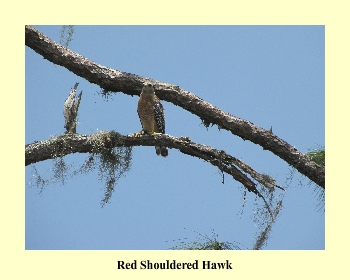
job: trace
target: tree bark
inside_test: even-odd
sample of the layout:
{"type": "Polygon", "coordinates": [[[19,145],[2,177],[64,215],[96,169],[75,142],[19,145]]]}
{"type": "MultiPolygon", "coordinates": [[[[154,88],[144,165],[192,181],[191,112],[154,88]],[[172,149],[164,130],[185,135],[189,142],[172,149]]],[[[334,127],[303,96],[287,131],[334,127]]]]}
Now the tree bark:
{"type": "Polygon", "coordinates": [[[270,131],[259,127],[248,121],[236,117],[223,111],[211,104],[203,100],[192,93],[174,85],[158,81],[113,69],[100,65],[61,45],[55,42],[31,26],[25,26],[25,41],[26,45],[45,58],[55,64],[60,65],[89,81],[100,86],[106,95],[110,92],[122,92],[129,95],[139,95],[145,82],[153,83],[157,96],[161,99],[170,102],[198,116],[205,124],[209,125],[210,123],[218,125],[222,129],[226,129],[235,135],[259,145],[264,149],[270,151],[285,161],[318,185],[325,189],[325,167],[318,165],[310,160],[308,157],[286,142],[275,135],[270,131]]]}

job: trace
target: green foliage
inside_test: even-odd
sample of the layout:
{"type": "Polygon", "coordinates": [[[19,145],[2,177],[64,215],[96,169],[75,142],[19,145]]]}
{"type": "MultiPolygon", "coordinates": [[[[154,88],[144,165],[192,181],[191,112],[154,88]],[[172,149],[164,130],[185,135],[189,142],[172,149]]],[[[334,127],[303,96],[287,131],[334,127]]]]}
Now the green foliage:
{"type": "MultiPolygon", "coordinates": [[[[306,155],[313,161],[318,164],[322,166],[325,166],[325,147],[318,147],[320,148],[316,148],[311,151],[307,152],[306,155]]],[[[325,191],[324,189],[317,186],[315,186],[314,190],[314,194],[316,195],[318,203],[317,206],[317,211],[319,212],[323,212],[324,214],[325,208],[325,191]]]]}
{"type": "Polygon", "coordinates": [[[68,47],[69,43],[72,41],[74,32],[74,26],[72,25],[63,25],[61,30],[60,33],[60,44],[66,47],[68,47]]]}
{"type": "Polygon", "coordinates": [[[325,148],[323,147],[319,147],[321,148],[317,148],[311,151],[306,153],[306,154],[311,160],[320,165],[325,166],[325,148]]]}
{"type": "MultiPolygon", "coordinates": [[[[317,200],[317,204],[316,206],[317,212],[320,212],[324,213],[325,209],[325,189],[324,189],[317,185],[313,182],[309,180],[306,184],[310,186],[313,186],[315,195],[317,200]]],[[[312,149],[305,153],[313,162],[322,166],[325,166],[325,147],[321,146],[320,147],[312,149]]],[[[289,178],[288,176],[286,184],[290,185],[293,180],[297,172],[294,168],[290,170],[289,178]]],[[[301,186],[305,185],[305,181],[303,181],[307,178],[304,176],[300,177],[298,185],[301,186]]]]}
{"type": "MultiPolygon", "coordinates": [[[[282,208],[282,201],[285,194],[284,192],[277,195],[277,192],[266,188],[262,186],[258,191],[264,196],[265,200],[265,204],[261,204],[261,200],[259,200],[256,196],[255,201],[255,206],[253,218],[254,222],[257,227],[257,231],[255,235],[255,243],[252,250],[260,250],[266,243],[269,237],[272,228],[282,208]]],[[[264,179],[269,180],[272,178],[264,173],[264,179]]]]}
{"type": "MultiPolygon", "coordinates": [[[[242,249],[239,246],[229,242],[219,242],[217,238],[218,238],[218,235],[214,233],[213,229],[212,231],[212,238],[211,238],[206,235],[204,235],[195,231],[192,231],[198,234],[200,236],[199,241],[190,242],[186,244],[185,242],[180,242],[183,244],[178,245],[169,249],[176,250],[238,250],[242,249]]],[[[234,243],[241,245],[237,242],[234,243]]]]}

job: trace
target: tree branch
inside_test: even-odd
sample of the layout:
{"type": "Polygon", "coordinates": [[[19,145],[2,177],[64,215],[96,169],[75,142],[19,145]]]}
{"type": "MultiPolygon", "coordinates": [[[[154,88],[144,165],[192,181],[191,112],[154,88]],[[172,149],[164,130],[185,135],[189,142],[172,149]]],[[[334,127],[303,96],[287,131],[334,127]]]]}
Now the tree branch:
{"type": "MultiPolygon", "coordinates": [[[[109,132],[103,131],[99,133],[89,135],[73,134],[69,133],[62,135],[43,141],[37,142],[25,146],[25,166],[49,159],[52,159],[75,153],[98,153],[118,147],[143,146],[151,146],[162,145],[176,149],[185,154],[193,156],[204,160],[219,168],[223,172],[228,174],[241,183],[250,191],[262,197],[256,188],[256,184],[242,172],[249,174],[252,178],[256,179],[264,176],[259,173],[243,162],[225,153],[224,151],[215,149],[211,147],[195,143],[186,137],[177,138],[166,134],[160,135],[145,135],[138,137],[131,135],[125,136],[113,131],[109,132]]],[[[273,184],[265,184],[260,180],[256,180],[260,183],[264,185],[269,189],[273,188],[273,184]]]]}
{"type": "Polygon", "coordinates": [[[106,92],[122,92],[129,95],[139,95],[143,85],[146,81],[154,84],[157,96],[161,99],[172,103],[198,116],[204,123],[208,124],[212,123],[218,125],[221,129],[225,129],[245,140],[248,140],[275,154],[320,186],[325,189],[325,167],[319,165],[310,160],[308,157],[286,142],[275,135],[270,131],[256,126],[252,123],[234,116],[223,111],[198,97],[192,93],[177,86],[109,68],[98,64],[63,46],[55,42],[31,26],[26,26],[25,31],[25,41],[26,45],[45,58],[55,64],[60,65],[66,68],[77,75],[82,77],[92,83],[99,85],[106,92]]]}

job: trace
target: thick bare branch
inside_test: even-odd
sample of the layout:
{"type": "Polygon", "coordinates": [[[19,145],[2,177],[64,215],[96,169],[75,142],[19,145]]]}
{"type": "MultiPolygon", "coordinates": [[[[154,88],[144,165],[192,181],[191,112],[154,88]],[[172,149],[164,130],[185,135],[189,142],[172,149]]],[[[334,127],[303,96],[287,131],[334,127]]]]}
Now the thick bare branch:
{"type": "MultiPolygon", "coordinates": [[[[47,140],[26,145],[25,150],[25,165],[27,165],[49,159],[52,159],[75,153],[100,153],[107,149],[111,149],[115,147],[146,146],[164,145],[170,148],[177,149],[183,153],[189,155],[202,159],[217,167],[222,171],[230,175],[236,180],[243,184],[248,190],[260,196],[255,183],[243,173],[249,174],[254,180],[258,176],[262,176],[248,165],[237,159],[225,153],[224,151],[215,149],[211,147],[195,143],[186,137],[177,138],[166,134],[160,135],[146,135],[138,137],[134,137],[133,135],[125,136],[113,131],[111,132],[104,132],[88,135],[72,134],[70,133],[58,136],[47,140]]],[[[265,186],[271,188],[270,184],[265,186]]]]}
{"type": "Polygon", "coordinates": [[[175,85],[169,84],[132,74],[108,68],[98,64],[64,47],[50,39],[34,28],[30,26],[26,26],[25,33],[26,31],[25,41],[26,45],[31,48],[46,59],[54,63],[62,66],[89,81],[100,86],[106,92],[122,92],[129,95],[139,95],[144,82],[149,82],[154,84],[157,96],[161,99],[172,103],[198,116],[201,120],[207,124],[217,124],[221,129],[225,129],[245,140],[248,140],[275,154],[320,186],[325,188],[325,168],[311,161],[308,157],[286,142],[275,135],[270,130],[266,130],[257,126],[252,123],[236,117],[223,111],[193,94],[175,85]]]}

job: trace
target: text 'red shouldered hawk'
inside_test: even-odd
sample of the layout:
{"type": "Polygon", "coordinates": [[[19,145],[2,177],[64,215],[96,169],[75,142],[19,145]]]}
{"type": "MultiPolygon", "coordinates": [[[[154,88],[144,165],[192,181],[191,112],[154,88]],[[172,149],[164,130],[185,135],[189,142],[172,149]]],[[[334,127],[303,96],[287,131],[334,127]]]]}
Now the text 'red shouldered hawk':
{"type": "MultiPolygon", "coordinates": [[[[137,111],[139,116],[142,127],[142,129],[139,133],[135,134],[138,136],[142,134],[142,130],[145,134],[153,134],[157,133],[164,134],[165,132],[165,119],[164,110],[159,98],[155,94],[154,87],[150,84],[145,84],[143,88],[139,98],[137,111]]],[[[168,149],[164,146],[155,146],[156,154],[164,157],[168,156],[168,149]]]]}

